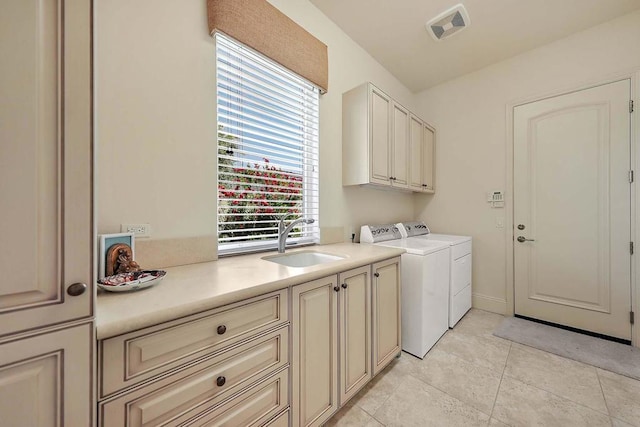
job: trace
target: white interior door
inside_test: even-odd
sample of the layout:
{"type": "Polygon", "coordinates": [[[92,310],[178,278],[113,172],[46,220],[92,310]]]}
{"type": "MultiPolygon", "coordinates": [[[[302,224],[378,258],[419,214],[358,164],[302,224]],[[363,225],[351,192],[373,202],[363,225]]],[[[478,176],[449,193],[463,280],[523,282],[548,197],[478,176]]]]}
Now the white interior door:
{"type": "Polygon", "coordinates": [[[519,106],[514,109],[514,232],[515,314],[521,315],[627,340],[631,339],[630,309],[631,305],[631,261],[630,244],[631,238],[630,167],[630,80],[616,82],[519,106]]]}

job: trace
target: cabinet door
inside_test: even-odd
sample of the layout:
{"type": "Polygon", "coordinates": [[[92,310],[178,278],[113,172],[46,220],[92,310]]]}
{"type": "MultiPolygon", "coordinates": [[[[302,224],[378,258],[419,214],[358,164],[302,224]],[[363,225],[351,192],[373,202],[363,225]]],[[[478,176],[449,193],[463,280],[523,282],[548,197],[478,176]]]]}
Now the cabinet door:
{"type": "Polygon", "coordinates": [[[0,37],[0,54],[3,64],[0,80],[0,206],[0,271],[4,274],[0,286],[0,336],[74,319],[90,316],[93,291],[89,290],[74,298],[66,293],[67,287],[76,282],[92,285],[92,222],[91,81],[90,44],[91,2],[84,0],[45,0],[41,1],[3,0],[0,4],[0,25],[9,37],[0,37]]]}
{"type": "Polygon", "coordinates": [[[341,287],[339,298],[339,324],[340,346],[340,402],[341,406],[369,381],[372,376],[371,369],[371,292],[370,267],[366,266],[339,274],[339,283],[341,287]]]}
{"type": "Polygon", "coordinates": [[[373,308],[372,312],[373,322],[373,374],[375,375],[385,367],[401,350],[401,318],[400,303],[401,299],[400,278],[400,257],[372,264],[373,278],[372,282],[373,298],[373,308]]]}
{"type": "Polygon", "coordinates": [[[338,409],[338,366],[337,353],[338,343],[337,310],[339,289],[336,275],[292,287],[293,312],[292,324],[293,328],[293,366],[293,426],[320,426],[338,409]]]}
{"type": "Polygon", "coordinates": [[[409,143],[409,112],[402,106],[394,102],[392,112],[392,121],[393,136],[391,140],[391,150],[390,148],[392,162],[391,175],[391,182],[392,186],[402,188],[408,188],[409,184],[409,170],[408,165],[409,143]]]}
{"type": "Polygon", "coordinates": [[[370,160],[371,164],[370,171],[370,181],[374,183],[390,185],[390,152],[391,124],[390,114],[392,101],[388,96],[374,87],[370,85],[370,105],[369,116],[370,160]]]}
{"type": "Polygon", "coordinates": [[[30,426],[34,427],[87,426],[93,425],[93,394],[90,378],[92,366],[91,357],[92,351],[93,333],[91,323],[79,326],[7,343],[0,345],[0,424],[4,426],[30,426]]]}
{"type": "Polygon", "coordinates": [[[435,149],[435,130],[425,123],[424,128],[424,137],[423,160],[423,183],[425,186],[425,191],[432,193],[435,191],[434,184],[434,171],[435,149]]]}
{"type": "Polygon", "coordinates": [[[423,155],[424,137],[423,122],[418,118],[412,115],[410,117],[409,139],[410,143],[409,150],[409,186],[411,190],[418,191],[424,191],[423,180],[423,155]]]}

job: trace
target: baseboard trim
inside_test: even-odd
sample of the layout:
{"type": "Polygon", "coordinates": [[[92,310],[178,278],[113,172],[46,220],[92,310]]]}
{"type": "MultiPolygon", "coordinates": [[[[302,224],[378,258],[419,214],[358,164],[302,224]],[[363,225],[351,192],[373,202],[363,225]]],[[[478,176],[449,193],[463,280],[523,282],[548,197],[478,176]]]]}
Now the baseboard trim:
{"type": "Polygon", "coordinates": [[[507,300],[494,297],[476,293],[472,293],[472,307],[491,312],[499,314],[504,315],[506,314],[507,300]]]}

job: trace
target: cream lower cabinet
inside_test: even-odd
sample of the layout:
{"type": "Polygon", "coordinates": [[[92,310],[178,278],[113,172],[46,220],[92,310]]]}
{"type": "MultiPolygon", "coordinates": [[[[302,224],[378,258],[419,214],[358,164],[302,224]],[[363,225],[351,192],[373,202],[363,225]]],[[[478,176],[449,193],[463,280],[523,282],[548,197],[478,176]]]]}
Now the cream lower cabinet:
{"type": "Polygon", "coordinates": [[[288,420],[290,371],[289,366],[289,341],[288,288],[213,310],[99,341],[100,398],[99,407],[100,426],[106,427],[179,426],[250,426],[279,425],[288,420]]]}
{"type": "Polygon", "coordinates": [[[400,258],[396,258],[364,266],[208,311],[99,341],[99,421],[101,427],[186,426],[321,426],[400,352],[400,258]]]}
{"type": "Polygon", "coordinates": [[[338,299],[339,317],[339,323],[340,384],[340,405],[343,405],[372,378],[371,365],[371,269],[369,265],[339,274],[339,283],[341,288],[338,299]]]}
{"type": "Polygon", "coordinates": [[[341,289],[338,284],[336,275],[292,287],[292,296],[293,308],[292,313],[293,339],[292,343],[293,401],[293,426],[320,426],[334,414],[339,407],[338,398],[338,293],[341,289]]]}
{"type": "Polygon", "coordinates": [[[373,264],[372,299],[373,353],[373,374],[375,375],[393,360],[401,351],[401,315],[400,258],[394,258],[373,264]]]}
{"type": "Polygon", "coordinates": [[[371,291],[371,265],[366,265],[340,274],[293,287],[292,299],[293,305],[293,422],[294,426],[320,426],[362,388],[372,378],[371,291]]]}
{"type": "Polygon", "coordinates": [[[0,345],[0,425],[9,427],[27,426],[32,427],[89,426],[93,425],[93,394],[90,381],[93,365],[92,358],[93,324],[86,324],[67,328],[15,341],[8,342],[0,345]]]}

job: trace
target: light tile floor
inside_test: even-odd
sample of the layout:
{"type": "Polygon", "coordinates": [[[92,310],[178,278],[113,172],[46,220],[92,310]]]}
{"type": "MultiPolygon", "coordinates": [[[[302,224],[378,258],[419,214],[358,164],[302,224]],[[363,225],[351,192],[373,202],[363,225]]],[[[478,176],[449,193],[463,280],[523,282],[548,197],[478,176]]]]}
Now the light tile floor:
{"type": "Polygon", "coordinates": [[[640,426],[640,381],[635,380],[581,363],[493,336],[492,332],[504,317],[472,308],[454,329],[446,333],[423,360],[404,353],[372,381],[327,423],[328,426],[371,427],[390,426],[556,426],[560,427],[579,426],[640,426]]]}

